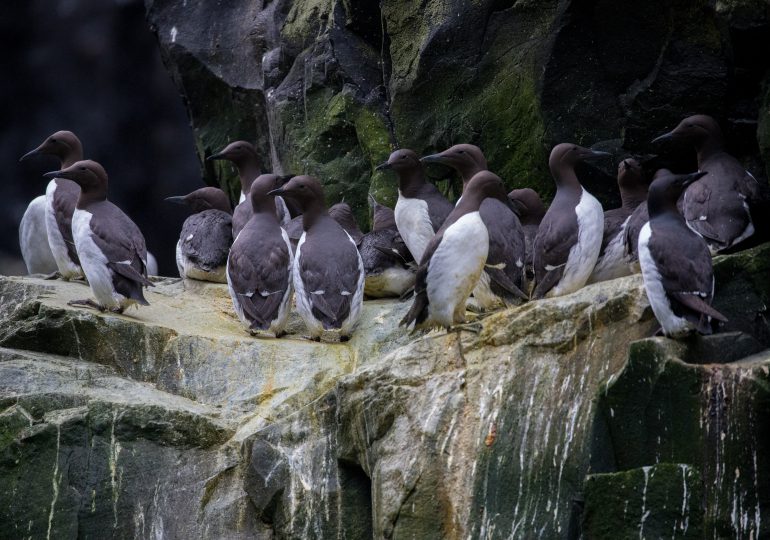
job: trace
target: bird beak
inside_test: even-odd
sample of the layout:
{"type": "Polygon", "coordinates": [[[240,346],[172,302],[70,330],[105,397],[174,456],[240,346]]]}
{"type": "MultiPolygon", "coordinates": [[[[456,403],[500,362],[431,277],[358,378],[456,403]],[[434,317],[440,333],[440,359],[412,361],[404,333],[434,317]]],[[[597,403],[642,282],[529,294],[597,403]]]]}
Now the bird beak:
{"type": "Polygon", "coordinates": [[[684,178],[684,187],[688,186],[707,174],[709,173],[706,171],[699,171],[694,173],[693,173],[684,178]]]}
{"type": "Polygon", "coordinates": [[[443,165],[443,158],[444,157],[439,154],[434,154],[426,156],[420,158],[420,162],[423,163],[442,163],[443,165]]]}
{"type": "Polygon", "coordinates": [[[612,154],[608,152],[600,151],[589,149],[589,153],[585,154],[582,158],[583,159],[594,159],[613,156],[612,155],[612,154]]]}
{"type": "Polygon", "coordinates": [[[213,154],[205,159],[207,160],[205,161],[211,161],[223,159],[226,159],[224,155],[221,153],[215,153],[217,154],[213,154]]]}
{"type": "Polygon", "coordinates": [[[385,162],[375,167],[375,171],[379,171],[391,169],[392,165],[388,162],[385,162]]]}
{"type": "Polygon", "coordinates": [[[48,179],[61,178],[67,178],[66,173],[64,173],[64,171],[59,170],[57,171],[53,171],[43,174],[43,177],[48,179]]]}
{"type": "Polygon", "coordinates": [[[19,160],[19,162],[25,161],[26,160],[40,153],[40,150],[41,149],[37,148],[23,155],[19,160]]]}
{"type": "Polygon", "coordinates": [[[186,205],[185,197],[183,196],[172,196],[174,197],[169,197],[165,199],[165,201],[176,204],[182,205],[186,205]]]}
{"type": "Polygon", "coordinates": [[[282,188],[278,188],[268,192],[267,195],[278,196],[283,196],[290,195],[290,192],[288,192],[282,188]]]}
{"type": "Polygon", "coordinates": [[[670,132],[656,138],[651,141],[651,144],[656,144],[665,143],[673,140],[674,136],[672,132],[670,132]]]}

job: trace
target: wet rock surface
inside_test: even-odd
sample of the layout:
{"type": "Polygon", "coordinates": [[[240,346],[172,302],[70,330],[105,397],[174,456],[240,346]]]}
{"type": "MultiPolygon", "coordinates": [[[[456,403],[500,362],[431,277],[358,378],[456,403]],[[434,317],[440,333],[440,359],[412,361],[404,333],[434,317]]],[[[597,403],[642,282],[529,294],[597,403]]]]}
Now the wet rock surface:
{"type": "MultiPolygon", "coordinates": [[[[349,343],[315,343],[302,339],[302,323],[293,319],[287,339],[256,339],[245,333],[231,312],[225,286],[164,279],[146,295],[152,305],[124,316],[67,307],[66,300],[88,295],[85,285],[27,278],[0,278],[0,517],[2,538],[90,536],[192,538],[564,538],[661,537],[763,537],[769,533],[768,415],[770,359],[761,309],[750,327],[689,341],[649,338],[657,328],[638,275],[593,285],[566,297],[535,302],[483,317],[480,332],[434,333],[411,336],[396,326],[408,305],[393,301],[366,301],[361,326],[349,343]]],[[[730,319],[745,310],[741,298],[766,299],[765,263],[770,259],[770,244],[716,260],[716,273],[733,272],[729,297],[717,290],[717,303],[730,319]]]]}

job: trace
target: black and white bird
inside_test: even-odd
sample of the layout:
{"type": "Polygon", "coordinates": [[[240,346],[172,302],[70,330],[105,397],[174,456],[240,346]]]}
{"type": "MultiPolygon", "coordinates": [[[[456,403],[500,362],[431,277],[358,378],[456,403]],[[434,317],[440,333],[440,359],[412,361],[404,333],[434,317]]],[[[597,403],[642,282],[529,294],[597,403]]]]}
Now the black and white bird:
{"type": "Polygon", "coordinates": [[[534,282],[533,255],[535,237],[536,237],[539,226],[546,212],[546,208],[537,192],[530,188],[513,189],[507,196],[513,205],[514,210],[520,221],[524,233],[525,243],[525,259],[524,263],[527,281],[530,283],[534,282]]]}
{"type": "Polygon", "coordinates": [[[704,334],[711,334],[710,318],[725,322],[726,318],[711,306],[714,290],[714,279],[710,252],[704,239],[689,228],[677,208],[677,200],[686,188],[708,173],[704,171],[686,175],[663,174],[653,181],[650,187],[648,201],[650,221],[643,226],[639,237],[638,252],[645,287],[651,307],[666,336],[681,337],[695,331],[704,334]]]}
{"type": "Polygon", "coordinates": [[[68,168],[44,174],[46,178],[64,178],[74,181],[81,189],[72,221],[73,237],[83,270],[96,300],[77,300],[68,302],[72,305],[82,305],[122,313],[125,308],[135,304],[148,305],[142,290],[143,286],[153,286],[152,282],[147,279],[146,264],[147,257],[145,239],[136,224],[121,210],[107,199],[108,177],[102,166],[94,161],[78,161],[68,168]]]}
{"type": "Polygon", "coordinates": [[[365,271],[365,287],[364,291],[367,296],[375,298],[390,297],[400,297],[414,286],[416,265],[409,251],[399,233],[395,223],[395,216],[393,210],[379,203],[370,195],[370,202],[373,208],[372,230],[362,236],[359,248],[365,271]]]}
{"type": "Polygon", "coordinates": [[[549,167],[556,184],[557,190],[553,201],[542,220],[534,243],[533,262],[536,284],[533,294],[533,298],[554,297],[575,292],[585,285],[595,266],[601,247],[604,224],[603,207],[578,181],[574,168],[580,161],[610,155],[605,152],[598,152],[569,143],[563,143],[554,147],[549,157],[549,167]]]}
{"type": "MultiPolygon", "coordinates": [[[[629,266],[629,271],[633,274],[641,272],[639,262],[638,243],[640,234],[643,227],[649,220],[649,213],[647,199],[635,208],[628,220],[625,228],[624,243],[624,253],[629,266]]],[[[658,178],[672,174],[671,170],[661,168],[654,173],[652,181],[658,178]]],[[[681,206],[681,197],[679,203],[681,206]]]]}
{"type": "Polygon", "coordinates": [[[296,176],[279,189],[273,190],[271,194],[284,196],[299,204],[303,217],[303,233],[297,245],[293,267],[293,279],[297,310],[307,326],[311,339],[319,340],[325,330],[339,332],[341,342],[348,340],[361,314],[364,290],[364,271],[361,257],[355,243],[348,233],[327,213],[323,189],[319,181],[312,176],[296,176]]]}
{"type": "Polygon", "coordinates": [[[705,115],[694,115],[683,120],[674,130],[655,139],[653,143],[668,141],[683,142],[692,145],[697,152],[698,170],[709,172],[686,189],[682,203],[683,214],[688,226],[706,240],[712,255],[728,249],[742,242],[754,234],[755,230],[750,211],[750,205],[760,197],[759,183],[738,161],[724,150],[724,140],[719,125],[712,117],[705,115]]]}
{"type": "Polygon", "coordinates": [[[228,254],[232,241],[232,220],[229,197],[220,189],[213,187],[203,187],[184,196],[168,197],[166,201],[187,206],[194,213],[183,222],[179,239],[176,245],[175,258],[180,277],[219,283],[227,283],[226,269],[228,254]]]}
{"type": "Polygon", "coordinates": [[[398,230],[416,262],[421,261],[424,251],[431,239],[454,207],[439,191],[436,187],[426,181],[422,165],[417,155],[410,149],[400,149],[391,154],[388,161],[377,166],[376,170],[392,169],[397,175],[399,180],[398,197],[395,207],[395,218],[398,230]]]}
{"type": "Polygon", "coordinates": [[[646,201],[647,197],[648,186],[643,177],[640,164],[634,158],[627,158],[619,163],[617,180],[621,197],[622,204],[620,208],[611,209],[604,212],[604,227],[603,238],[600,253],[595,267],[587,283],[594,283],[622,277],[632,273],[630,261],[626,247],[627,227],[636,208],[646,201]]]}
{"type": "MultiPolygon", "coordinates": [[[[30,273],[52,273],[57,272],[58,276],[66,280],[83,278],[83,273],[72,235],[72,218],[80,192],[78,185],[71,181],[63,178],[53,178],[48,183],[45,196],[38,197],[31,202],[20,224],[20,244],[23,257],[30,273]]],[[[60,159],[59,168],[64,169],[83,159],[83,151],[81,141],[71,131],[58,131],[46,138],[38,147],[24,155],[20,160],[25,160],[38,155],[51,155],[60,159]]]]}
{"type": "Polygon", "coordinates": [[[417,272],[415,288],[415,299],[410,309],[399,324],[407,326],[413,323],[415,329],[442,327],[448,329],[457,324],[464,322],[466,303],[477,282],[487,260],[489,245],[489,236],[485,225],[479,214],[479,208],[484,200],[491,197],[504,202],[508,201],[505,188],[500,178],[488,171],[482,171],[473,177],[468,184],[461,200],[429,243],[417,272]]]}
{"type": "Polygon", "coordinates": [[[229,254],[226,273],[229,292],[238,317],[251,333],[268,332],[278,337],[282,337],[291,309],[293,256],[287,233],[281,227],[276,215],[273,191],[277,188],[275,175],[261,175],[251,184],[249,197],[253,210],[253,214],[233,244],[229,254]]]}
{"type": "Polygon", "coordinates": [[[360,244],[363,233],[360,229],[350,206],[345,202],[340,202],[331,206],[328,211],[329,215],[342,226],[344,230],[348,233],[357,245],[360,244]]]}
{"type": "MultiPolygon", "coordinates": [[[[251,185],[256,178],[262,174],[262,163],[256,148],[250,143],[246,141],[236,141],[229,144],[221,151],[208,157],[207,160],[227,160],[233,163],[238,171],[241,188],[239,203],[234,209],[232,219],[233,238],[237,238],[238,234],[251,216],[252,212],[251,203],[247,196],[251,185]]],[[[277,215],[280,223],[285,224],[293,217],[282,197],[275,197],[275,203],[277,215]]]]}
{"type": "MultiPolygon", "coordinates": [[[[527,290],[525,268],[526,248],[523,228],[518,217],[512,210],[508,198],[505,202],[492,198],[488,198],[482,201],[479,212],[488,232],[489,238],[488,258],[482,274],[473,291],[474,303],[483,310],[489,310],[527,300],[528,296],[522,291],[527,290]]],[[[469,144],[458,144],[442,152],[421,158],[422,163],[439,163],[455,169],[461,176],[463,183],[463,193],[472,178],[481,171],[487,170],[487,161],[479,147],[469,144]]]]}

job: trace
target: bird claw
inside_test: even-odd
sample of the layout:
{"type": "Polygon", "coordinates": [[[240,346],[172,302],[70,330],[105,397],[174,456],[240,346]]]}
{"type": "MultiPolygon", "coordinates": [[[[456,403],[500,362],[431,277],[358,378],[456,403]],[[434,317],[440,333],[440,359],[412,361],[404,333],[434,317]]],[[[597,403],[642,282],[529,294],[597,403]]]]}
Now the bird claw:
{"type": "Polygon", "coordinates": [[[55,271],[55,272],[48,274],[43,277],[44,280],[53,280],[61,278],[61,275],[59,271],[55,271]]]}
{"type": "Polygon", "coordinates": [[[88,307],[96,309],[101,312],[105,312],[107,310],[103,306],[90,299],[85,299],[81,300],[71,300],[67,302],[67,305],[75,307],[88,307]]]}

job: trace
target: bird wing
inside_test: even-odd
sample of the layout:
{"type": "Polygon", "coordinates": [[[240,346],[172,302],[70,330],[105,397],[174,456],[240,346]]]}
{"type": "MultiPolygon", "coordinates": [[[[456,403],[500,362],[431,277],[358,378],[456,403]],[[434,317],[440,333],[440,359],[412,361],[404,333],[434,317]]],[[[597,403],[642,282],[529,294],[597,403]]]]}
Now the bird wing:
{"type": "Polygon", "coordinates": [[[578,240],[578,231],[576,217],[572,221],[564,219],[547,219],[552,216],[546,215],[539,228],[534,247],[533,259],[535,270],[535,276],[537,285],[533,294],[537,298],[541,298],[557,284],[561,278],[571,250],[578,240]]]}
{"type": "Polygon", "coordinates": [[[525,253],[525,243],[523,229],[517,216],[503,203],[495,199],[485,199],[480,208],[480,216],[488,230],[489,240],[488,256],[484,270],[491,279],[493,291],[503,297],[514,296],[525,300],[529,298],[521,291],[525,253]]]}
{"type": "Polygon", "coordinates": [[[180,237],[181,253],[195,264],[206,271],[212,271],[225,265],[232,242],[232,220],[230,215],[224,212],[211,209],[192,215],[185,220],[180,237]]]}
{"type": "Polygon", "coordinates": [[[79,264],[79,260],[74,241],[71,224],[74,211],[79,197],[80,189],[74,182],[64,179],[57,179],[56,195],[52,198],[51,205],[54,212],[56,222],[60,233],[65,242],[69,258],[73,261],[79,264]]]}

